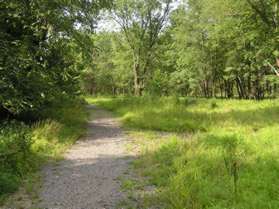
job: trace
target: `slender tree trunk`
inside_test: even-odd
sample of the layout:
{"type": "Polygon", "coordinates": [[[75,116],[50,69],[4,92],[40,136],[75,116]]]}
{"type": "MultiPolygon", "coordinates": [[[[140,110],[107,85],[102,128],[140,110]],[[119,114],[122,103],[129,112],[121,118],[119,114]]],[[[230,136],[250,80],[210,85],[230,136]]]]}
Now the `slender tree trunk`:
{"type": "Polygon", "coordinates": [[[244,88],[245,90],[245,88],[242,81],[240,77],[237,77],[236,79],[238,94],[239,94],[239,98],[242,99],[246,98],[245,92],[244,88]]]}
{"type": "Polygon", "coordinates": [[[133,66],[134,70],[133,68],[134,76],[134,95],[137,96],[141,96],[141,87],[139,75],[140,66],[138,57],[135,57],[134,60],[134,68],[133,66]]]}

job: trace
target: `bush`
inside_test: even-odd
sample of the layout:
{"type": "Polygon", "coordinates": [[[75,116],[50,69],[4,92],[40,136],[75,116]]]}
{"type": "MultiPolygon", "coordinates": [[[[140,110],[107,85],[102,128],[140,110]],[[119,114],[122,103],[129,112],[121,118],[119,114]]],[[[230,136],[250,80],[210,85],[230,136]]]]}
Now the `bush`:
{"type": "Polygon", "coordinates": [[[9,122],[4,122],[1,127],[0,144],[0,159],[2,162],[0,167],[0,171],[3,170],[9,171],[15,174],[20,175],[28,170],[28,163],[26,160],[31,151],[31,147],[32,141],[30,133],[30,128],[24,124],[16,121],[9,122]]]}
{"type": "Polygon", "coordinates": [[[19,185],[19,178],[16,176],[10,173],[1,173],[0,171],[0,196],[6,194],[12,193],[16,191],[19,185]]]}
{"type": "Polygon", "coordinates": [[[0,127],[0,196],[9,193],[15,192],[19,185],[20,179],[24,174],[30,170],[31,147],[32,141],[30,133],[30,128],[24,124],[16,121],[5,121],[0,127]]]}
{"type": "Polygon", "coordinates": [[[214,101],[212,101],[210,105],[211,109],[214,109],[218,107],[217,103],[214,101]]]}

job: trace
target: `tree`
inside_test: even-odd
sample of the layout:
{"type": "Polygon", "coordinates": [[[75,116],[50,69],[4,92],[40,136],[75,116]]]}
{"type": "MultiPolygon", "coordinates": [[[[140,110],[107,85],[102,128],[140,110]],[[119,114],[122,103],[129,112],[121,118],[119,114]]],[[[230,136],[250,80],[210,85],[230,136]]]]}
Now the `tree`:
{"type": "Polygon", "coordinates": [[[93,58],[90,63],[85,69],[82,75],[83,87],[86,93],[95,94],[97,93],[102,94],[114,95],[122,93],[130,93],[131,85],[131,81],[132,77],[130,69],[132,65],[131,60],[130,50],[126,43],[122,34],[118,32],[102,32],[93,35],[94,45],[93,58]]]}
{"type": "Polygon", "coordinates": [[[75,62],[75,52],[78,48],[83,55],[87,54],[85,44],[87,34],[92,32],[97,19],[98,11],[109,4],[109,1],[100,1],[96,2],[87,0],[79,1],[45,0],[11,0],[9,1],[0,1],[0,41],[1,45],[0,50],[0,108],[13,114],[18,114],[24,111],[31,111],[39,109],[42,105],[56,97],[59,94],[73,95],[78,92],[78,81],[79,71],[75,62]]]}
{"type": "Polygon", "coordinates": [[[158,41],[160,33],[166,24],[170,10],[170,6],[171,0],[152,0],[148,1],[142,0],[117,0],[113,12],[113,18],[120,26],[122,30],[126,40],[131,50],[133,58],[134,91],[134,95],[141,96],[146,84],[146,81],[152,72],[151,70],[152,66],[152,60],[154,57],[154,51],[158,41]]]}
{"type": "Polygon", "coordinates": [[[265,64],[267,62],[274,62],[273,52],[278,49],[278,14],[277,9],[278,5],[278,1],[271,0],[267,1],[256,0],[252,1],[212,0],[208,1],[204,0],[193,1],[189,0],[186,8],[181,8],[173,14],[171,29],[173,36],[174,50],[179,57],[176,62],[177,68],[181,71],[187,71],[187,81],[192,92],[201,92],[197,94],[208,97],[217,96],[233,97],[237,94],[239,98],[247,99],[250,98],[261,99],[267,96],[272,96],[276,92],[278,80],[274,80],[274,75],[265,64]]]}
{"type": "MultiPolygon", "coordinates": [[[[171,1],[163,0],[140,1],[130,0],[116,0],[112,12],[113,19],[120,25],[120,31],[111,32],[109,39],[102,44],[105,48],[106,43],[111,43],[109,47],[105,49],[95,61],[96,65],[91,72],[99,78],[98,89],[112,89],[117,95],[120,89],[125,93],[130,93],[131,83],[133,83],[134,95],[146,94],[165,95],[173,94],[187,96],[218,97],[248,99],[262,99],[268,97],[274,97],[278,92],[279,79],[275,76],[277,72],[274,61],[278,58],[279,41],[278,16],[278,0],[189,0],[184,4],[180,2],[180,6],[175,10],[171,9],[171,1]]],[[[103,39],[107,34],[99,34],[103,39]]]]}

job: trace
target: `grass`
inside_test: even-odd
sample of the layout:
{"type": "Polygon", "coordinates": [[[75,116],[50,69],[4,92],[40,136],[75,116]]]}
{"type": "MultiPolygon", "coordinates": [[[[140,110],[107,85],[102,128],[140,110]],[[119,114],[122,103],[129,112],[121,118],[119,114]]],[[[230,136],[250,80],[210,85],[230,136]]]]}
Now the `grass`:
{"type": "MultiPolygon", "coordinates": [[[[279,128],[279,100],[252,101],[180,98],[88,98],[89,101],[112,111],[120,117],[124,125],[133,130],[132,136],[136,139],[129,149],[140,149],[140,156],[134,163],[134,171],[142,178],[147,179],[145,186],[151,185],[156,186],[155,194],[146,195],[139,208],[149,208],[153,207],[179,209],[279,209],[279,142],[278,138],[279,128]],[[155,131],[163,131],[172,132],[172,134],[162,134],[155,131]]],[[[131,184],[127,181],[124,187],[131,189],[131,184]]]]}
{"type": "Polygon", "coordinates": [[[11,194],[17,191],[19,187],[23,187],[26,192],[34,196],[34,187],[38,184],[39,178],[38,170],[46,162],[59,160],[66,149],[74,143],[84,132],[86,127],[87,113],[85,106],[81,100],[76,100],[64,98],[49,105],[40,112],[40,117],[42,119],[34,123],[27,125],[22,122],[14,121],[9,121],[3,122],[1,126],[0,147],[0,154],[2,155],[0,169],[0,205],[7,201],[7,197],[11,194]]]}

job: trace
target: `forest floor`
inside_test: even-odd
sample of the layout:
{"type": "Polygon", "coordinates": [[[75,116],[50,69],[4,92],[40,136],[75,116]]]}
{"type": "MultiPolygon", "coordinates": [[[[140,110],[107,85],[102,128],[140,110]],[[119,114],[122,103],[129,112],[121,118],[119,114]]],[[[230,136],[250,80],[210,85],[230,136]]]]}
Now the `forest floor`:
{"type": "Polygon", "coordinates": [[[88,129],[87,135],[76,143],[65,155],[65,159],[53,165],[50,165],[44,168],[43,173],[44,173],[42,189],[40,195],[41,202],[39,204],[39,208],[57,208],[61,209],[66,208],[76,209],[85,208],[115,208],[119,201],[123,199],[125,195],[121,192],[119,177],[125,173],[132,158],[126,151],[125,146],[127,139],[121,130],[116,119],[113,118],[109,112],[100,109],[90,105],[91,113],[91,118],[88,129]]]}

